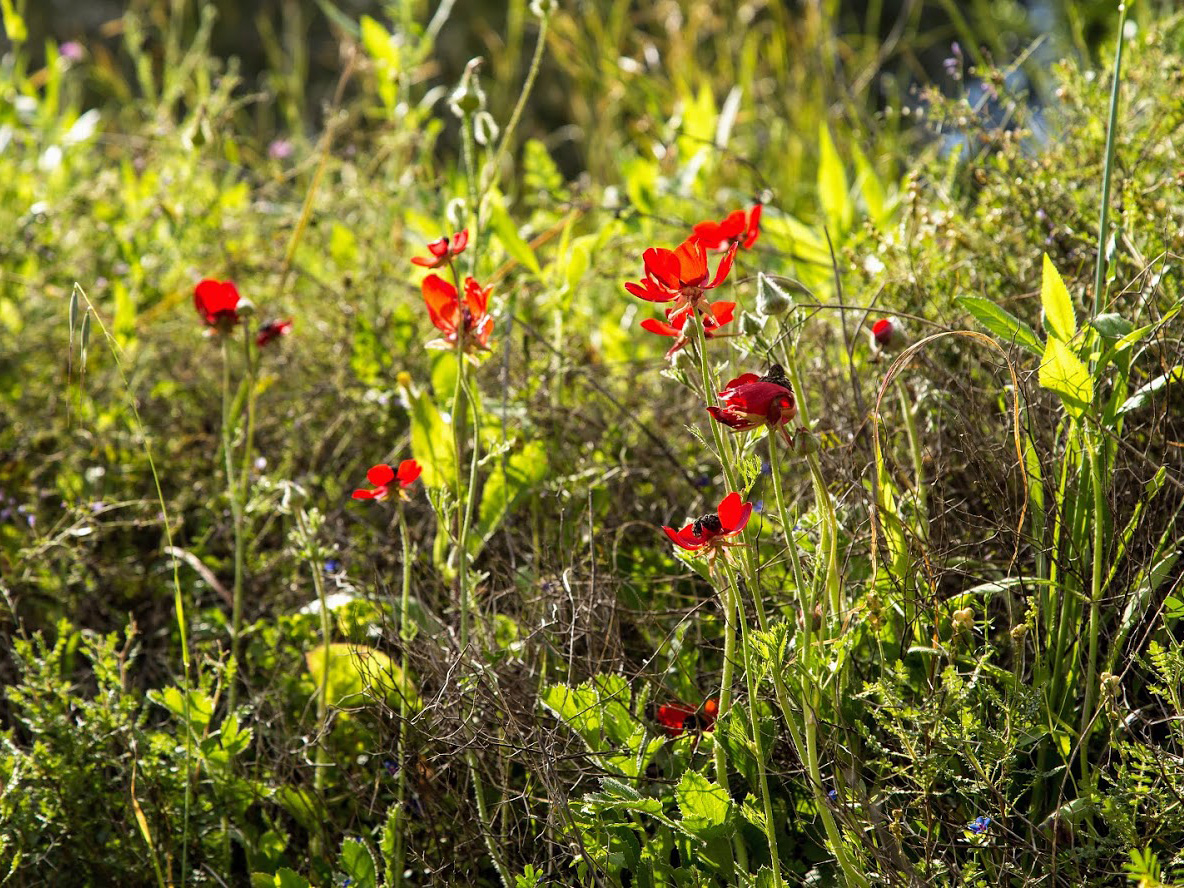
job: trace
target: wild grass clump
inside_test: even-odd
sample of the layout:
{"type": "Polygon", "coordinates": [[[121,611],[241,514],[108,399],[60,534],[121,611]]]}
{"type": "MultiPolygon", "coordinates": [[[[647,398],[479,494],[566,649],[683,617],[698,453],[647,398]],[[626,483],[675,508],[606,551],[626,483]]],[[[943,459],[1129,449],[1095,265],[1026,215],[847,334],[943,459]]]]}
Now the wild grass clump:
{"type": "MultiPolygon", "coordinates": [[[[213,51],[213,6],[126,13],[107,42],[35,51],[19,32],[21,4],[3,6],[11,47],[0,66],[0,221],[12,235],[0,250],[0,629],[8,642],[0,659],[0,880],[14,884],[695,885],[1170,885],[1184,862],[1180,514],[1184,481],[1181,379],[1180,20],[1145,12],[1108,68],[1074,52],[1091,32],[1077,15],[1051,43],[1070,59],[1036,71],[1045,44],[1004,59],[1008,42],[979,5],[952,23],[960,44],[983,26],[981,47],[930,45],[912,18],[884,42],[852,10],[746,5],[742,30],[701,2],[593,11],[545,2],[509,4],[502,53],[456,65],[443,18],[410,1],[371,16],[333,15],[340,69],[332,83],[304,84],[297,38],[270,33],[262,88],[213,51]],[[936,85],[907,86],[913,52],[949,54],[936,85]]],[[[1120,19],[1095,48],[1110,58],[1120,19]]]]}

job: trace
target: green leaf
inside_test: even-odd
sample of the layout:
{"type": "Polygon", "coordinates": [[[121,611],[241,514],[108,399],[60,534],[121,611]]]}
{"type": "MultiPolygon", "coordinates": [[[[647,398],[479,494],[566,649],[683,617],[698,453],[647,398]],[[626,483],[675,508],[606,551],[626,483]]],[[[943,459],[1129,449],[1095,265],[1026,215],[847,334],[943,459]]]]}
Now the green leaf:
{"type": "Polygon", "coordinates": [[[535,441],[528,444],[520,451],[506,458],[504,467],[499,460],[485,484],[476,525],[471,543],[475,553],[480,550],[498,528],[508,512],[521,498],[545,479],[549,467],[545,446],[540,442],[535,441]]]}
{"type": "Polygon", "coordinates": [[[1029,325],[988,299],[974,296],[958,296],[956,302],[964,308],[986,329],[1005,342],[1016,344],[1041,357],[1044,352],[1043,345],[1029,325]]]}
{"type": "Polygon", "coordinates": [[[411,681],[388,655],[367,646],[348,643],[334,643],[329,645],[327,658],[325,645],[320,645],[305,654],[306,665],[318,689],[328,660],[328,699],[331,705],[342,707],[356,706],[388,699],[393,695],[405,694],[412,710],[420,707],[419,697],[411,681]]]}
{"type": "Polygon", "coordinates": [[[1116,340],[1129,334],[1134,328],[1132,323],[1120,314],[1114,313],[1104,313],[1097,316],[1090,324],[1103,338],[1116,340]]]}
{"type": "Polygon", "coordinates": [[[306,879],[290,869],[282,867],[276,872],[274,879],[274,885],[278,888],[310,888],[310,883],[306,879]]]}
{"type": "Polygon", "coordinates": [[[541,275],[541,267],[531,247],[520,235],[518,229],[505,207],[500,195],[494,194],[489,203],[490,215],[489,220],[492,228],[502,246],[511,257],[537,275],[541,275]]]}
{"type": "Polygon", "coordinates": [[[694,771],[687,771],[677,785],[675,791],[682,817],[683,825],[694,834],[704,839],[717,837],[726,831],[732,808],[731,800],[725,788],[708,780],[705,776],[694,771]]]}
{"type": "Polygon", "coordinates": [[[1085,364],[1059,339],[1049,338],[1039,372],[1039,381],[1042,386],[1051,390],[1058,394],[1066,410],[1071,416],[1080,417],[1093,400],[1093,381],[1085,364]]]}
{"type": "Polygon", "coordinates": [[[355,839],[346,839],[343,843],[340,858],[339,867],[352,881],[349,888],[377,888],[377,865],[371,852],[365,844],[355,839]]]}
{"type": "Polygon", "coordinates": [[[1121,416],[1138,409],[1145,405],[1155,393],[1172,383],[1184,381],[1184,365],[1176,365],[1168,371],[1153,379],[1142,386],[1123,403],[1116,411],[1116,415],[1121,416]]]}
{"type": "Polygon", "coordinates": [[[1041,299],[1044,315],[1044,325],[1047,332],[1063,342],[1068,342],[1076,334],[1077,328],[1074,309],[1071,297],[1060,275],[1048,255],[1044,253],[1041,292],[1041,299]]]}
{"type": "Polygon", "coordinates": [[[409,414],[412,455],[423,469],[421,480],[426,487],[454,490],[456,485],[457,469],[452,426],[444,421],[439,411],[426,393],[415,391],[409,382],[402,382],[401,386],[405,396],[409,414]]]}
{"type": "Polygon", "coordinates": [[[854,214],[854,208],[850,197],[847,177],[840,157],[833,142],[827,122],[823,120],[819,129],[819,163],[817,185],[819,200],[832,235],[835,239],[850,228],[854,214]]]}
{"type": "Polygon", "coordinates": [[[21,43],[28,38],[27,28],[23,19],[15,9],[11,0],[0,0],[0,11],[3,17],[3,24],[9,40],[14,44],[21,43]]]}
{"type": "Polygon", "coordinates": [[[853,140],[851,146],[857,177],[857,189],[862,197],[871,221],[878,226],[890,218],[883,185],[867,157],[853,140]]]}

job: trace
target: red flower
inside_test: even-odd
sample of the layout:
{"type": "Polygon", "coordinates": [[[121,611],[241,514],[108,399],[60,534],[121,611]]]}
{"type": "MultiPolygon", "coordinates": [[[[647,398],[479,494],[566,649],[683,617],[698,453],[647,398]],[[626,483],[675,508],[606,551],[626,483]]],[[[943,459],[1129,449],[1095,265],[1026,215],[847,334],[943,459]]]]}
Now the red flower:
{"type": "MultiPolygon", "coordinates": [[[[690,339],[684,329],[690,316],[688,312],[677,313],[673,309],[667,312],[670,321],[666,322],[656,318],[647,318],[641,322],[642,329],[663,336],[676,339],[666,355],[668,359],[685,346],[690,339]]],[[[703,317],[703,321],[706,338],[713,338],[719,328],[731,322],[734,317],[735,302],[717,302],[706,307],[703,317]]]]}
{"type": "Polygon", "coordinates": [[[712,730],[719,713],[719,698],[707,699],[699,709],[684,703],[665,704],[650,708],[647,714],[660,725],[667,736],[676,737],[680,736],[685,732],[700,732],[712,730]]]}
{"type": "Polygon", "coordinates": [[[760,378],[754,373],[746,373],[729,382],[719,394],[723,406],[707,407],[713,418],[737,431],[746,431],[766,425],[775,428],[785,425],[793,419],[797,411],[795,398],[792,388],[781,367],[775,364],[766,376],[760,378]]]}
{"type": "Polygon", "coordinates": [[[219,281],[211,279],[204,279],[195,286],[194,297],[195,307],[207,325],[218,333],[229,333],[241,320],[239,312],[240,304],[244,302],[241,298],[234,284],[230,281],[219,281]]]}
{"type": "Polygon", "coordinates": [[[716,514],[709,514],[699,518],[677,531],[665,525],[662,529],[674,544],[688,551],[696,551],[705,549],[714,554],[716,547],[729,545],[724,538],[737,535],[745,529],[754,508],[751,503],[743,502],[740,494],[732,491],[720,503],[716,514]]]}
{"type": "Polygon", "coordinates": [[[450,348],[455,346],[459,333],[463,330],[466,352],[475,347],[483,349],[487,346],[492,330],[493,320],[487,313],[490,288],[482,289],[472,277],[465,278],[465,290],[463,303],[459,300],[456,288],[436,274],[425,277],[422,286],[422,291],[433,325],[446,334],[444,338],[428,343],[428,348],[450,348]]]}
{"type": "Polygon", "coordinates": [[[646,277],[638,282],[627,282],[624,287],[631,294],[648,301],[661,303],[674,302],[673,314],[680,314],[693,308],[706,308],[704,293],[719,286],[727,276],[733,263],[738,244],[734,242],[718,264],[714,277],[710,276],[704,245],[693,235],[676,249],[648,248],[643,255],[646,277]]]}
{"type": "Polygon", "coordinates": [[[467,246],[469,236],[467,228],[453,235],[452,239],[446,236],[428,244],[427,248],[431,254],[431,258],[413,257],[410,261],[416,265],[428,268],[438,268],[450,263],[452,259],[464,251],[467,246]]]}
{"type": "Polygon", "coordinates": [[[721,249],[737,241],[742,249],[750,249],[759,237],[759,223],[763,207],[759,202],[752,207],[747,216],[743,210],[735,210],[719,222],[705,221],[696,224],[693,229],[694,234],[706,249],[721,249]]]}
{"type": "Polygon", "coordinates": [[[885,351],[893,350],[903,344],[904,338],[903,326],[897,321],[886,317],[875,322],[871,329],[872,344],[874,350],[885,351]]]}
{"type": "Polygon", "coordinates": [[[413,458],[401,462],[396,472],[390,465],[384,464],[375,465],[367,473],[367,479],[374,489],[356,489],[352,495],[352,499],[363,499],[380,500],[386,497],[393,482],[397,481],[399,488],[398,492],[401,498],[407,498],[403,491],[419,478],[422,470],[418,463],[413,458]]]}
{"type": "Polygon", "coordinates": [[[261,348],[289,333],[293,326],[293,321],[289,319],[275,319],[265,323],[258,329],[255,340],[256,345],[261,348]]]}

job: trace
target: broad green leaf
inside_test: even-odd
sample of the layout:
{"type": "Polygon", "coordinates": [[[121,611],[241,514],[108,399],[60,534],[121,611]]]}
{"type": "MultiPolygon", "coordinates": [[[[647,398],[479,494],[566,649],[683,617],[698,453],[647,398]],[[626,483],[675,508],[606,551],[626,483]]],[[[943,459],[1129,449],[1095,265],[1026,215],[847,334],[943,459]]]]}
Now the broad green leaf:
{"type": "Polygon", "coordinates": [[[282,866],[275,874],[273,883],[276,888],[310,888],[309,881],[292,870],[282,866]]]}
{"type": "Polygon", "coordinates": [[[1044,325],[1047,332],[1063,342],[1068,342],[1076,334],[1077,328],[1073,303],[1061,276],[1048,256],[1044,253],[1041,290],[1041,300],[1044,316],[1044,325]]]}
{"type": "Polygon", "coordinates": [[[377,888],[378,875],[376,862],[369,848],[363,843],[355,839],[346,839],[343,843],[340,858],[339,867],[351,881],[350,888],[377,888]]]}
{"type": "Polygon", "coordinates": [[[1100,333],[1106,339],[1117,340],[1131,333],[1134,328],[1132,323],[1120,314],[1114,313],[1103,313],[1094,318],[1090,325],[1100,333]]]}
{"type": "Polygon", "coordinates": [[[726,829],[732,806],[727,790],[723,787],[710,781],[704,776],[694,771],[686,771],[675,790],[684,826],[693,833],[705,839],[721,835],[726,829]]]}
{"type": "Polygon", "coordinates": [[[1043,356],[1044,350],[1043,345],[1029,325],[986,298],[971,296],[958,296],[956,302],[967,310],[983,327],[1004,341],[1018,345],[1038,356],[1043,356]]]}
{"type": "Polygon", "coordinates": [[[476,552],[480,550],[497,529],[507,514],[522,497],[542,482],[548,471],[546,448],[540,441],[529,442],[521,451],[506,456],[504,468],[499,458],[485,485],[472,542],[476,552]]]}
{"type": "Polygon", "coordinates": [[[541,267],[531,247],[521,236],[516,225],[510,216],[500,196],[495,193],[489,203],[489,220],[493,231],[508,255],[537,275],[541,275],[541,267]]]}
{"type": "Polygon", "coordinates": [[[457,474],[456,455],[454,446],[452,425],[445,422],[438,409],[426,393],[415,391],[408,380],[402,379],[400,384],[406,400],[409,414],[412,455],[419,463],[423,470],[421,478],[425,487],[455,489],[457,474]]]}
{"type": "Polygon", "coordinates": [[[394,35],[390,33],[379,23],[369,16],[363,15],[360,20],[360,31],[361,41],[366,52],[373,59],[378,92],[384,106],[389,109],[394,108],[397,101],[397,80],[401,67],[399,45],[394,35]]]}
{"type": "Polygon", "coordinates": [[[1042,386],[1057,393],[1069,414],[1078,418],[1093,401],[1093,382],[1087,367],[1060,339],[1049,338],[1039,372],[1039,381],[1042,386]]]}
{"type": "Polygon", "coordinates": [[[326,657],[326,645],[320,645],[305,653],[306,665],[315,684],[319,688],[328,659],[328,699],[331,705],[339,707],[357,706],[404,694],[412,710],[420,707],[419,697],[409,678],[403,675],[401,668],[387,655],[368,646],[346,643],[331,643],[326,657]]]}
{"type": "Polygon", "coordinates": [[[837,240],[841,234],[849,229],[853,220],[854,210],[850,196],[847,177],[840,157],[835,146],[827,123],[823,120],[819,129],[819,163],[817,185],[819,200],[832,235],[837,240]]]}

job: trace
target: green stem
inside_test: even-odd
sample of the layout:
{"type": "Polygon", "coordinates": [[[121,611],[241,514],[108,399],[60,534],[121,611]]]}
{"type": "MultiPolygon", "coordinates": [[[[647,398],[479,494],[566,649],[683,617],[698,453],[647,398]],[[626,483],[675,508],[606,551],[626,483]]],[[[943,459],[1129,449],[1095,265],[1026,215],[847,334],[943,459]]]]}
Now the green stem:
{"type": "Polygon", "coordinates": [[[898,375],[896,382],[896,386],[913,466],[913,494],[918,511],[917,520],[917,530],[922,539],[927,538],[928,525],[927,488],[923,465],[922,452],[911,400],[903,382],[898,375]]]}
{"type": "Polygon", "coordinates": [[[1109,209],[1118,110],[1123,52],[1125,40],[1126,3],[1119,3],[1119,19],[1109,107],[1102,186],[1102,193],[1094,287],[1093,318],[1100,314],[1103,303],[1107,262],[1105,253],[1109,222],[1109,209]]]}
{"type": "Polygon", "coordinates": [[[1085,700],[1081,715],[1080,746],[1080,761],[1083,780],[1088,783],[1089,776],[1088,731],[1097,697],[1097,668],[1104,568],[1105,510],[1101,441],[1095,440],[1089,443],[1090,474],[1093,497],[1093,529],[1090,607],[1088,627],[1088,652],[1085,700]]]}
{"type": "Polygon", "coordinates": [[[409,626],[410,607],[409,602],[411,579],[411,547],[402,501],[398,505],[398,525],[402,546],[403,565],[399,625],[401,648],[401,673],[403,685],[400,691],[399,711],[400,719],[398,752],[399,770],[396,805],[396,830],[394,854],[394,888],[402,888],[405,858],[405,831],[408,821],[405,815],[407,772],[407,734],[409,722],[409,709],[406,691],[409,672],[409,661],[408,650],[412,635],[409,626]]]}
{"type": "MultiPolygon", "coordinates": [[[[749,627],[742,615],[740,620],[742,656],[749,698],[749,710],[752,746],[757,765],[758,787],[763,805],[765,833],[769,848],[774,886],[783,886],[776,833],[776,821],[773,815],[772,798],[769,790],[759,720],[756,675],[752,662],[749,627]]],[[[730,566],[724,564],[733,600],[739,601],[740,596],[737,579],[730,566]]]]}
{"type": "MultiPolygon", "coordinates": [[[[721,719],[731,709],[733,693],[732,687],[736,649],[736,626],[741,612],[739,595],[735,593],[735,583],[725,582],[720,588],[720,599],[725,621],[723,661],[718,715],[721,719]]],[[[714,760],[718,784],[730,793],[726,752],[722,743],[716,742],[714,746],[714,760]]],[[[748,872],[748,862],[746,850],[742,836],[738,834],[733,839],[733,849],[735,860],[742,871],[748,872]]]]}
{"type": "Polygon", "coordinates": [[[496,186],[500,178],[500,167],[512,137],[517,127],[540,70],[544,52],[550,12],[546,11],[540,18],[539,32],[529,69],[520,94],[499,143],[497,152],[490,165],[486,167],[488,181],[482,190],[483,196],[496,186]]]}
{"type": "Polygon", "coordinates": [[[226,474],[227,492],[232,514],[234,542],[234,580],[232,598],[231,639],[231,656],[235,669],[228,687],[228,711],[233,712],[236,706],[238,685],[236,673],[241,657],[241,623],[244,555],[243,508],[236,482],[232,446],[230,375],[230,335],[222,335],[223,376],[222,381],[222,442],[226,474]]]}
{"type": "MultiPolygon", "coordinates": [[[[325,743],[327,739],[328,693],[329,688],[331,628],[330,613],[328,608],[320,566],[314,556],[315,546],[309,530],[303,508],[297,508],[294,513],[307,561],[312,574],[313,582],[319,604],[323,655],[321,677],[318,690],[317,709],[319,738],[314,759],[314,789],[319,797],[323,789],[325,775],[329,762],[325,743]]],[[[314,856],[320,854],[320,843],[316,842],[313,850],[314,856]]]]}

